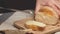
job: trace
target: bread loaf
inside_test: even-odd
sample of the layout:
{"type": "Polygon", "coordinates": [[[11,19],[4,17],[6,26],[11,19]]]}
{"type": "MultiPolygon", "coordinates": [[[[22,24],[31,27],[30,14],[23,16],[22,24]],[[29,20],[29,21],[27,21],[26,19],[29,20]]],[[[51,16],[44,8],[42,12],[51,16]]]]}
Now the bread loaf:
{"type": "Polygon", "coordinates": [[[42,22],[32,21],[28,21],[25,23],[25,27],[29,29],[31,29],[35,31],[43,31],[46,25],[47,24],[40,23],[42,22]]]}
{"type": "Polygon", "coordinates": [[[49,25],[53,25],[57,23],[59,17],[58,16],[57,12],[55,11],[53,11],[55,10],[50,7],[46,6],[43,7],[42,6],[40,10],[36,12],[35,16],[35,20],[41,22],[45,23],[49,25]]]}

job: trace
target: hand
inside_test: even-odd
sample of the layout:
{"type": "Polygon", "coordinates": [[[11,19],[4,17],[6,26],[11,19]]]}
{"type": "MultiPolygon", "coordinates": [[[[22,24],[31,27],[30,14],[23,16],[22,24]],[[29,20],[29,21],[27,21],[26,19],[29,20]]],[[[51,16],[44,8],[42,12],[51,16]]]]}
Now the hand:
{"type": "Polygon", "coordinates": [[[36,13],[40,8],[42,6],[48,6],[53,8],[58,14],[59,16],[60,14],[60,0],[37,0],[36,7],[36,11],[35,9],[36,13]]]}

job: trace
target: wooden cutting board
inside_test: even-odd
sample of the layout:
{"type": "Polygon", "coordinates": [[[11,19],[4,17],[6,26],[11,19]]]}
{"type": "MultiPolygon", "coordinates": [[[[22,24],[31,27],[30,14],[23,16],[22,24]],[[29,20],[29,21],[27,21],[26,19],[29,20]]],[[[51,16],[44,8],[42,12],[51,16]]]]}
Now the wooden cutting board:
{"type": "MultiPolygon", "coordinates": [[[[45,31],[38,31],[40,32],[35,31],[33,32],[37,32],[39,34],[43,33],[46,34],[54,33],[55,32],[60,31],[60,21],[59,23],[53,26],[51,25],[47,25],[44,30],[45,31]]],[[[14,25],[15,26],[20,29],[21,27],[25,28],[24,24],[25,24],[26,21],[30,20],[34,20],[31,16],[30,18],[26,18],[15,22],[14,25]]]]}

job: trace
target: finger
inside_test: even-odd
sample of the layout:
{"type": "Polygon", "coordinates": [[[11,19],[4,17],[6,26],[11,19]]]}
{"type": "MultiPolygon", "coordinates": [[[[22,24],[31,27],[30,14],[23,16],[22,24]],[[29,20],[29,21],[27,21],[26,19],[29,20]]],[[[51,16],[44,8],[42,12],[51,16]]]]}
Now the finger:
{"type": "Polygon", "coordinates": [[[49,7],[53,8],[55,11],[56,12],[60,15],[60,9],[58,3],[57,5],[55,1],[51,1],[47,3],[49,7]]]}

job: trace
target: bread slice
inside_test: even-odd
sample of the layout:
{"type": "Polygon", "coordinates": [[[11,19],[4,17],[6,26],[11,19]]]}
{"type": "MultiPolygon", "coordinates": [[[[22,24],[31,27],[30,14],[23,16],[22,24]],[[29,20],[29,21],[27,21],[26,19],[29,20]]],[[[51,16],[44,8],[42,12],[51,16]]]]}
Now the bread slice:
{"type": "Polygon", "coordinates": [[[46,24],[40,22],[34,21],[28,21],[25,23],[25,27],[29,29],[31,29],[35,31],[40,31],[44,30],[44,29],[46,25],[46,24]]]}
{"type": "Polygon", "coordinates": [[[58,17],[59,18],[57,13],[58,12],[54,11],[55,10],[50,7],[46,6],[43,7],[42,6],[40,10],[36,12],[35,16],[35,20],[41,22],[51,25],[55,25],[58,21],[58,17]]]}

